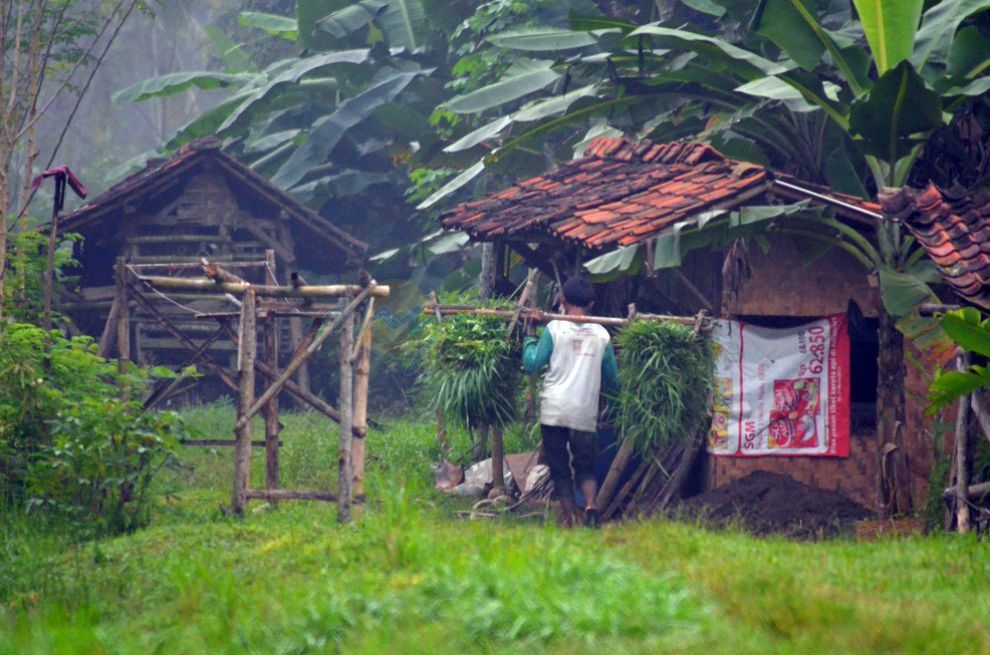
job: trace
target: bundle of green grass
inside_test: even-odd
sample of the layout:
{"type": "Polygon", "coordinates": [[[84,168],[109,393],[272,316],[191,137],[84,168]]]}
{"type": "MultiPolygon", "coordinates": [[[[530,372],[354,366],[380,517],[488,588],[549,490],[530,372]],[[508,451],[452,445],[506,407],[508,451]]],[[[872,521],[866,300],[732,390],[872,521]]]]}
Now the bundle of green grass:
{"type": "Polygon", "coordinates": [[[710,338],[687,325],[671,322],[642,320],[629,323],[616,336],[621,387],[616,423],[625,439],[630,439],[641,452],[665,448],[672,444],[691,440],[708,421],[710,397],[714,381],[714,351],[710,338]]]}
{"type": "MultiPolygon", "coordinates": [[[[425,347],[425,367],[423,381],[433,409],[438,409],[451,416],[457,416],[470,430],[482,425],[505,426],[515,421],[519,415],[519,395],[522,384],[519,340],[506,338],[507,323],[499,318],[464,313],[446,316],[440,322],[427,317],[421,342],[425,347]]],[[[506,303],[490,302],[482,306],[490,308],[512,308],[506,303]]]]}

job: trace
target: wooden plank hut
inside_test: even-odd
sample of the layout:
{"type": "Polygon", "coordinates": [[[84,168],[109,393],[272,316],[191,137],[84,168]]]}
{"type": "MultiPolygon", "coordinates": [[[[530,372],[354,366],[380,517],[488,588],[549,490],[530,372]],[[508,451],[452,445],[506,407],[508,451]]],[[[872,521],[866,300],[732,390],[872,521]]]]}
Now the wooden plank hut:
{"type": "MultiPolygon", "coordinates": [[[[221,150],[220,139],[208,136],[181,147],[170,159],[151,159],[143,170],[129,176],[81,208],[61,218],[58,232],[82,234],[84,240],[75,244],[75,256],[81,264],[78,291],[62,299],[61,306],[80,330],[96,337],[114,335],[107,327],[115,294],[115,270],[118,260],[153,274],[178,275],[201,275],[199,263],[203,257],[214,263],[265,262],[266,251],[275,253],[272,263],[244,271],[250,282],[262,283],[279,271],[286,279],[290,272],[305,271],[333,278],[359,268],[368,247],[221,150]]],[[[186,347],[145,312],[138,311],[131,316],[131,358],[141,364],[174,364],[180,362],[186,347]]],[[[212,326],[193,320],[196,313],[237,310],[235,302],[221,294],[210,297],[173,295],[159,303],[161,309],[185,334],[212,332],[212,326]]],[[[303,337],[299,319],[287,319],[290,323],[284,352],[292,352],[303,337]]],[[[208,352],[228,359],[236,356],[236,346],[226,339],[211,344],[208,352]]],[[[305,372],[300,373],[300,384],[308,385],[305,372]]]]}
{"type": "MultiPolygon", "coordinates": [[[[473,240],[495,243],[497,276],[507,277],[510,250],[554,280],[580,270],[585,261],[621,247],[638,246],[648,262],[652,260],[664,237],[696,227],[721,211],[739,211],[747,207],[799,203],[828,208],[838,219],[867,233],[882,216],[881,206],[803,182],[752,163],[731,160],[705,143],[659,143],[602,137],[591,142],[585,156],[477,200],[463,203],[440,217],[442,227],[467,232],[473,240]]],[[[698,490],[719,487],[759,470],[783,473],[812,486],[837,491],[868,507],[877,507],[882,446],[877,441],[878,321],[880,301],[875,282],[853,257],[837,248],[811,263],[792,238],[780,233],[765,235],[764,249],[738,242],[708,243],[684,254],[681,266],[653,271],[651,266],[640,266],[635,274],[599,286],[598,314],[624,315],[627,303],[636,303],[638,310],[686,316],[701,311],[766,327],[788,327],[834,314],[848,313],[851,344],[848,364],[851,369],[851,428],[849,457],[709,457],[695,476],[698,490]]],[[[907,416],[902,428],[908,480],[916,503],[923,497],[932,465],[931,423],[924,415],[925,379],[911,366],[907,373],[907,416]]]]}

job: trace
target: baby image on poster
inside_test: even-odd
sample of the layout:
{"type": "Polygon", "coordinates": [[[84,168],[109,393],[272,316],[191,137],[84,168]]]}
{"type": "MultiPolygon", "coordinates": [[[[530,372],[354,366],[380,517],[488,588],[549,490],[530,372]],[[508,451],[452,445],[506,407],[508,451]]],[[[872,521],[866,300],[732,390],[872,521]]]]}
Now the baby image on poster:
{"type": "Polygon", "coordinates": [[[770,414],[769,448],[787,448],[792,449],[817,447],[819,443],[817,424],[820,402],[820,378],[800,378],[796,379],[776,379],[773,385],[774,407],[770,414]]]}

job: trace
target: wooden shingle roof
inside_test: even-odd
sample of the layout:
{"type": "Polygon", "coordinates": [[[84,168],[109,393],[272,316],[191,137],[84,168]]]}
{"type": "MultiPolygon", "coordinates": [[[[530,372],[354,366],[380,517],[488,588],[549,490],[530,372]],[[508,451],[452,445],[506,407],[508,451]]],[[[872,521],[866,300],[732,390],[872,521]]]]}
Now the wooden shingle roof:
{"type": "Polygon", "coordinates": [[[990,194],[985,189],[970,193],[962,189],[941,190],[931,183],[927,188],[919,190],[906,187],[882,198],[882,205],[886,214],[904,224],[918,240],[938,267],[947,284],[964,299],[985,308],[990,308],[990,203],[990,194]]]}
{"type": "Polygon", "coordinates": [[[59,229],[65,232],[80,231],[98,222],[120,218],[122,208],[132,204],[138,204],[144,195],[158,193],[163,189],[181,183],[186,174],[207,162],[217,165],[224,173],[237,181],[246,191],[272,207],[282,210],[309,230],[314,237],[325,240],[345,253],[349,259],[361,260],[368,249],[367,244],[339,228],[253,170],[222,151],[220,139],[214,137],[203,137],[181,147],[171,158],[150,160],[145,168],[127,177],[79,209],[60,217],[59,229]]]}
{"type": "Polygon", "coordinates": [[[636,142],[620,137],[601,137],[591,142],[583,158],[568,162],[545,174],[529,178],[479,200],[464,203],[440,217],[442,227],[466,231],[473,239],[486,241],[501,237],[525,238],[543,233],[592,251],[635,244],[655,236],[681,222],[696,220],[711,210],[730,210],[746,204],[760,204],[771,187],[785,199],[809,199],[873,218],[879,217],[879,206],[845,195],[812,190],[809,185],[799,186],[786,176],[776,176],[763,166],[729,159],[708,144],[682,142],[656,143],[646,140],[636,142]]]}

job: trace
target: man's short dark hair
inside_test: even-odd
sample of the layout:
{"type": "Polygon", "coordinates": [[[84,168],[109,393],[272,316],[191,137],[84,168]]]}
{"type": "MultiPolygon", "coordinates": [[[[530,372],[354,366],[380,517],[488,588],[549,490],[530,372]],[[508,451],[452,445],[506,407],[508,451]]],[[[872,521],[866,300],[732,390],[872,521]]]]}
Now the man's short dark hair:
{"type": "Polygon", "coordinates": [[[593,287],[589,281],[582,277],[572,277],[565,282],[562,289],[564,300],[569,304],[579,307],[587,307],[593,303],[595,299],[595,295],[593,287]]]}

